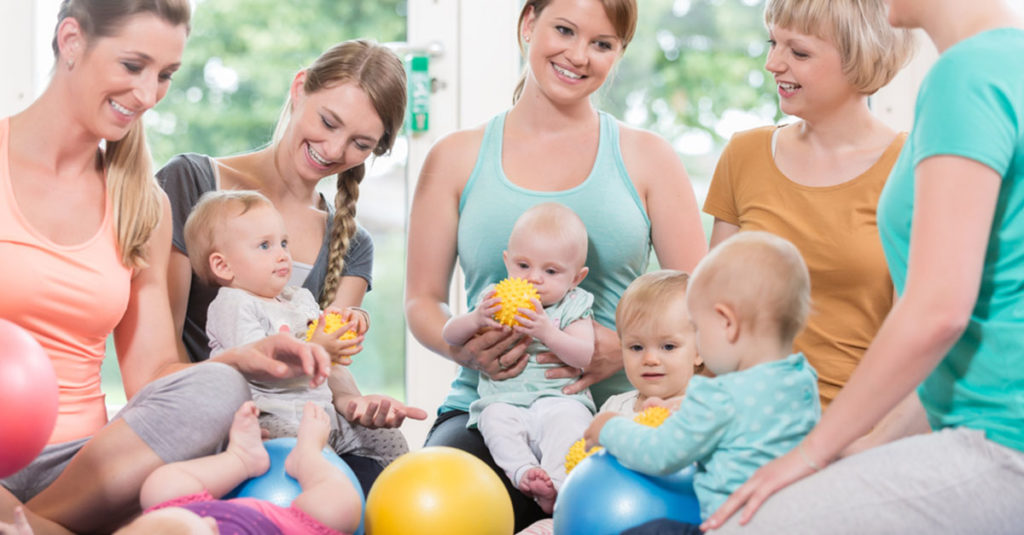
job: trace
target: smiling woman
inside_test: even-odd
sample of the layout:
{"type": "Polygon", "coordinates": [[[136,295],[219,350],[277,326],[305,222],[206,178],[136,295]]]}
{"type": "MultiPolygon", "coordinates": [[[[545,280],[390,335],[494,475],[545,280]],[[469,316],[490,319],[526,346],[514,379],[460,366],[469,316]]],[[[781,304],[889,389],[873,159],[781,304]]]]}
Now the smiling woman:
{"type": "MultiPolygon", "coordinates": [[[[269,199],[284,219],[293,266],[288,285],[308,288],[323,309],[330,305],[341,311],[342,321],[369,325],[368,314],[360,308],[366,291],[370,290],[374,249],[371,235],[355,221],[356,204],[368,157],[389,152],[404,119],[405,95],[404,66],[391,50],[369,41],[355,40],[339,43],[321,54],[311,65],[295,74],[271,143],[264,148],[234,156],[215,157],[191,153],[175,156],[156,175],[170,199],[173,216],[173,245],[169,260],[169,284],[174,324],[187,353],[193,362],[207,359],[211,351],[207,334],[207,312],[219,289],[197,275],[190,263],[184,232],[185,221],[203,193],[215,190],[257,190],[269,199]],[[332,204],[316,189],[322,178],[337,174],[337,191],[332,204]]],[[[356,428],[342,432],[362,436],[367,426],[397,427],[408,413],[405,406],[389,396],[362,397],[348,368],[336,365],[332,374],[333,385],[359,400],[354,410],[341,409],[356,428]]],[[[350,455],[362,439],[351,439],[338,451],[354,469],[367,490],[393,452],[363,450],[363,455],[350,455]]],[[[362,337],[328,347],[334,360],[346,359],[362,350],[362,337]]],[[[389,443],[405,444],[397,429],[373,433],[387,433],[389,443]]]]}
{"type": "Polygon", "coordinates": [[[17,323],[39,341],[49,356],[59,380],[59,413],[55,431],[45,449],[29,466],[0,482],[0,521],[9,521],[18,502],[25,501],[35,533],[110,532],[139,509],[138,492],[143,479],[162,463],[214,452],[226,433],[234,410],[248,395],[242,374],[267,378],[312,374],[321,383],[326,377],[327,355],[281,335],[225,354],[212,364],[186,367],[180,363],[174,347],[166,289],[166,265],[170,247],[169,205],[153,179],[140,117],[166,94],[171,74],[178,68],[188,32],[190,13],[188,0],[63,0],[53,43],[56,64],[48,87],[26,110],[0,121],[0,193],[0,256],[19,259],[0,268],[0,317],[17,323]],[[113,330],[125,388],[132,402],[108,425],[99,376],[105,341],[113,330]]]}

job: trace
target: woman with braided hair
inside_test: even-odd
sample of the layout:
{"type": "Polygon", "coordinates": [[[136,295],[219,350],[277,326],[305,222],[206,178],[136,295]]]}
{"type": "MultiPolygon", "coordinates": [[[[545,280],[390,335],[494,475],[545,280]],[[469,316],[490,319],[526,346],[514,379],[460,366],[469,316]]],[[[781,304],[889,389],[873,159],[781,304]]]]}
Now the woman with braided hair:
{"type": "MultiPolygon", "coordinates": [[[[214,190],[256,190],[269,198],[285,220],[293,263],[290,285],[307,287],[325,309],[328,305],[343,311],[341,320],[360,335],[353,339],[335,342],[325,347],[334,361],[358,353],[370,321],[367,313],[358,307],[370,287],[373,249],[370,234],[355,222],[359,185],[364,176],[367,157],[388,153],[403,122],[405,102],[405,76],[402,61],[386,47],[367,41],[355,40],[335,44],[295,76],[271,142],[263,148],[234,156],[216,157],[192,153],[175,156],[156,175],[169,197],[173,214],[173,242],[168,271],[170,298],[175,324],[190,360],[199,361],[208,358],[207,309],[218,291],[200,280],[190,266],[184,238],[184,222],[203,193],[214,190]],[[320,180],[333,174],[337,175],[337,192],[333,205],[315,189],[320,180]]],[[[341,420],[357,425],[352,447],[343,455],[362,480],[365,490],[389,459],[406,446],[397,431],[378,432],[364,428],[397,427],[407,415],[426,418],[418,409],[408,409],[388,396],[363,396],[343,409],[341,420]]],[[[344,366],[334,366],[331,376],[332,388],[359,395],[353,378],[344,366]]]]}

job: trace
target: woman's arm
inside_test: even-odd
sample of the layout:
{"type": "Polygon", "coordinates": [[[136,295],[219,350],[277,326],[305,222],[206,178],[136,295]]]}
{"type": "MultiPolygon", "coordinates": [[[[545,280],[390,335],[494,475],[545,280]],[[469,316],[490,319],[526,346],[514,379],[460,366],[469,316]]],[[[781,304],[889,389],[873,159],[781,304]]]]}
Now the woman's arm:
{"type": "Polygon", "coordinates": [[[171,216],[170,205],[166,195],[161,190],[160,197],[162,216],[150,239],[146,260],[149,265],[136,271],[132,279],[128,305],[124,315],[114,331],[114,340],[126,395],[130,399],[144,386],[156,378],[184,367],[185,356],[177,350],[179,346],[174,336],[172,315],[168,295],[168,282],[167,273],[171,251],[171,216]]]}
{"type": "Polygon", "coordinates": [[[740,523],[746,523],[765,499],[780,489],[812,473],[814,468],[826,465],[857,438],[865,434],[927,377],[964,332],[976,301],[1001,180],[997,172],[975,161],[953,156],[935,156],[922,161],[916,168],[915,197],[906,286],[902,297],[893,307],[861,362],[819,423],[798,448],[764,467],[734,493],[703,526],[710,528],[719,526],[741,507],[745,507],[740,523]]]}
{"type": "Polygon", "coordinates": [[[357,276],[343,276],[340,280],[334,299],[330,306],[343,310],[350,310],[354,313],[359,315],[359,318],[353,317],[355,319],[362,318],[362,321],[355,326],[349,326],[359,334],[364,334],[368,331],[370,323],[369,313],[360,308],[367,292],[368,288],[368,282],[364,278],[357,276]]]}
{"type": "Polygon", "coordinates": [[[913,435],[927,433],[931,431],[925,412],[916,391],[912,391],[908,396],[889,412],[887,416],[870,432],[854,441],[840,453],[839,457],[846,457],[913,435]]]}
{"type": "Polygon", "coordinates": [[[448,298],[457,252],[458,205],[461,189],[471,173],[481,140],[482,131],[458,132],[440,140],[427,155],[415,192],[409,219],[405,309],[409,329],[419,342],[432,351],[463,366],[478,370],[497,380],[518,375],[526,365],[525,348],[529,340],[522,340],[508,352],[504,351],[517,335],[510,332],[491,330],[474,337],[462,347],[446,343],[442,335],[443,328],[451,315],[448,298]],[[505,371],[499,363],[497,358],[505,353],[504,363],[516,362],[505,371]]]}
{"type": "Polygon", "coordinates": [[[715,218],[712,229],[712,233],[710,239],[710,247],[712,249],[725,240],[739,232],[739,227],[733,224],[717,218],[715,218]]]}
{"type": "Polygon", "coordinates": [[[643,200],[651,223],[652,242],[661,268],[691,272],[707,252],[706,240],[691,182],[681,160],[669,143],[656,134],[641,130],[622,128],[622,153],[627,169],[643,200]]]}
{"type": "Polygon", "coordinates": [[[187,305],[191,287],[192,268],[188,256],[183,253],[171,244],[168,261],[167,276],[167,287],[175,334],[180,339],[182,335],[187,309],[187,305]]]}

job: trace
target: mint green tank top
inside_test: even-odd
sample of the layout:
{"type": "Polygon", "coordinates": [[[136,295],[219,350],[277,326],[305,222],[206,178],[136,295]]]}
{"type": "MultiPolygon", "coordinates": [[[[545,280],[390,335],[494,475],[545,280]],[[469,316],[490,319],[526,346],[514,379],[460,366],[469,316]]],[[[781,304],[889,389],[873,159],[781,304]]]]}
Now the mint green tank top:
{"type": "MultiPolygon", "coordinates": [[[[505,175],[501,165],[505,113],[495,116],[486,126],[478,158],[460,199],[458,233],[458,259],[466,278],[465,295],[475,297],[489,284],[496,283],[506,276],[502,255],[516,219],[528,208],[544,202],[559,202],[573,209],[585,223],[589,236],[588,275],[580,286],[594,295],[593,311],[596,320],[605,326],[614,329],[615,306],[628,284],[647,270],[651,249],[651,228],[650,221],[624,165],[620,149],[618,124],[613,117],[601,111],[598,153],[589,176],[579,185],[567,190],[549,192],[525,189],[511,182],[505,175]]],[[[478,371],[461,368],[444,403],[438,411],[466,410],[477,397],[478,371]]],[[[621,370],[614,376],[592,387],[591,391],[598,407],[608,396],[633,389],[621,370]]]]}

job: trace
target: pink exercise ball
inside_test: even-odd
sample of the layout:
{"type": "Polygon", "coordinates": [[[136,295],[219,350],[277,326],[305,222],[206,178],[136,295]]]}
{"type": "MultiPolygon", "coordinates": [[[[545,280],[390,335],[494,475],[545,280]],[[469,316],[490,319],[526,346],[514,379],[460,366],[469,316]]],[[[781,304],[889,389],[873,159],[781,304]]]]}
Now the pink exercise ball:
{"type": "Polygon", "coordinates": [[[39,343],[27,331],[9,321],[0,318],[0,408],[0,477],[6,477],[19,471],[33,460],[48,442],[55,425],[58,409],[58,389],[56,376],[48,356],[39,343]]]}

